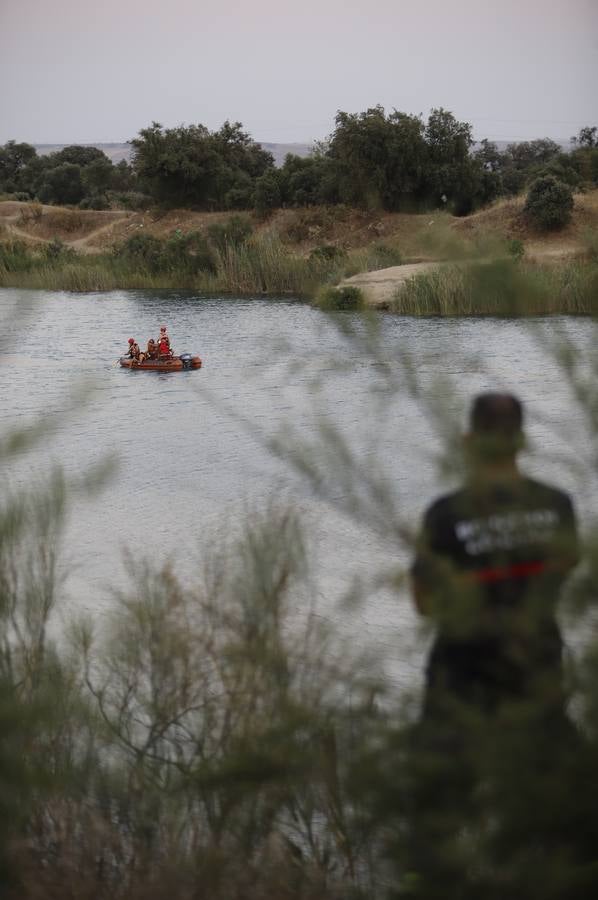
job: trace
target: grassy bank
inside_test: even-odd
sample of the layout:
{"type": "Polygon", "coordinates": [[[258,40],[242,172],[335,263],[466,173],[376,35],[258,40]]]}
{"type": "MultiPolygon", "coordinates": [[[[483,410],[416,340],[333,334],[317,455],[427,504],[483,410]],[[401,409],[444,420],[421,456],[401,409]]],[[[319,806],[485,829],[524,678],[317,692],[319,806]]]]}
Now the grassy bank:
{"type": "MultiPolygon", "coordinates": [[[[123,289],[179,289],[210,293],[289,295],[315,299],[325,308],[354,309],[360,306],[352,296],[351,303],[333,285],[358,271],[366,271],[393,264],[388,249],[372,247],[343,254],[322,252],[300,257],[275,238],[265,237],[245,243],[217,248],[199,265],[186,259],[164,261],[158,265],[124,254],[79,255],[61,247],[53,254],[32,252],[23,245],[7,244],[0,246],[0,287],[10,287],[83,292],[123,289]]],[[[598,263],[574,261],[556,266],[541,266],[503,259],[487,262],[448,264],[437,271],[416,276],[398,288],[391,305],[392,313],[413,316],[429,316],[594,315],[598,314],[598,263]]]]}
{"type": "Polygon", "coordinates": [[[347,251],[334,245],[321,245],[304,254],[286,245],[276,233],[252,233],[250,225],[238,218],[237,223],[211,226],[206,237],[202,232],[178,233],[164,240],[147,234],[135,236],[107,252],[96,254],[81,254],[57,239],[34,248],[21,241],[0,243],[0,286],[54,290],[99,291],[118,289],[185,289],[207,292],[289,294],[305,297],[312,297],[319,288],[356,272],[396,264],[402,259],[393,246],[378,242],[368,247],[347,251]]]}
{"type": "Polygon", "coordinates": [[[149,289],[170,288],[241,293],[255,292],[309,294],[321,282],[336,276],[337,266],[332,261],[315,258],[301,258],[289,253],[281,243],[275,240],[260,240],[249,245],[229,246],[214,249],[207,260],[196,261],[196,257],[158,261],[145,258],[141,254],[109,253],[93,255],[81,255],[60,248],[53,258],[47,253],[37,253],[17,244],[6,245],[0,255],[0,285],[6,287],[35,288],[53,290],[94,291],[120,289],[149,289]]]}
{"type": "Polygon", "coordinates": [[[496,316],[564,314],[569,315],[596,315],[598,311],[598,263],[575,261],[556,266],[541,266],[506,260],[497,260],[465,264],[452,264],[433,272],[416,276],[398,289],[390,309],[397,314],[416,316],[496,316]]]}
{"type": "Polygon", "coordinates": [[[109,224],[110,244],[88,245],[91,234],[104,241],[107,226],[100,221],[79,222],[82,212],[43,210],[37,222],[28,221],[34,213],[28,208],[11,209],[0,234],[0,286],[51,290],[88,291],[163,289],[191,290],[198,293],[288,295],[312,299],[327,309],[353,309],[375,301],[359,283],[360,297],[333,287],[357,274],[399,265],[409,260],[451,260],[436,271],[426,271],[405,283],[406,269],[387,285],[384,307],[388,307],[394,285],[401,281],[389,308],[399,314],[421,316],[560,314],[592,315],[598,311],[596,232],[580,219],[575,244],[553,235],[539,242],[537,234],[529,246],[529,257],[523,239],[502,236],[495,220],[502,208],[497,207],[472,217],[474,229],[462,230],[461,220],[430,222],[425,229],[419,216],[402,216],[390,222],[372,220],[356,210],[283,210],[279,217],[262,223],[248,216],[203,215],[202,219],[179,220],[178,212],[138,221],[127,215],[109,224]],[[60,235],[73,225],[73,215],[80,224],[68,237],[48,237],[62,222],[60,235]]]}

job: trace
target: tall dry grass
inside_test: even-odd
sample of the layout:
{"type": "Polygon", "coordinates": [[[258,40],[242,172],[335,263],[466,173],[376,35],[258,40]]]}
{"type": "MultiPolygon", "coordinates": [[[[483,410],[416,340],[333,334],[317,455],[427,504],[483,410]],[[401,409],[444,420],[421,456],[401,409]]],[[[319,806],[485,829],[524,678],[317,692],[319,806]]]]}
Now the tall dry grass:
{"type": "Polygon", "coordinates": [[[598,311],[598,268],[596,264],[577,261],[558,266],[543,267],[518,263],[503,259],[469,264],[449,264],[434,272],[416,276],[398,289],[391,307],[392,311],[401,315],[424,316],[497,316],[542,315],[595,315],[598,311]]]}
{"type": "Polygon", "coordinates": [[[293,293],[303,295],[311,294],[322,281],[335,275],[336,265],[327,260],[301,257],[291,253],[275,236],[259,239],[255,239],[239,246],[230,245],[217,254],[216,282],[224,289],[240,293],[262,292],[267,293],[293,293]]]}
{"type": "Polygon", "coordinates": [[[111,255],[66,257],[50,261],[23,248],[18,265],[11,259],[4,265],[0,254],[0,286],[60,290],[87,291],[120,289],[163,288],[187,289],[205,292],[288,294],[310,297],[321,283],[337,280],[343,272],[336,261],[298,256],[290,251],[275,237],[265,237],[237,245],[230,244],[213,250],[213,267],[193,273],[174,266],[165,271],[151,271],[140,263],[111,255]]]}

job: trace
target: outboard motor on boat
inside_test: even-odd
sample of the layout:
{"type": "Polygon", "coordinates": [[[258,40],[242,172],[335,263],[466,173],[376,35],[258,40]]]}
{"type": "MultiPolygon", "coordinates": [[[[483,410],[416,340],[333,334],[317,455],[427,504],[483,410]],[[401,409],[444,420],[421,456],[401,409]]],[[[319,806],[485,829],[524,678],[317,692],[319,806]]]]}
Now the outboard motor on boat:
{"type": "Polygon", "coordinates": [[[191,368],[191,364],[192,356],[189,352],[180,354],[179,358],[183,364],[183,369],[187,369],[191,368]]]}

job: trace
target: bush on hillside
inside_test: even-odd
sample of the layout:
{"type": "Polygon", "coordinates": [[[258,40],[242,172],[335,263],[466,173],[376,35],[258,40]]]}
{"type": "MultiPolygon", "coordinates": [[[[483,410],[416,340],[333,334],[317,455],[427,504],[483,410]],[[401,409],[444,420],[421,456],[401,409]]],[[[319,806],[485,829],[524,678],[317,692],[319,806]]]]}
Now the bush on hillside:
{"type": "Polygon", "coordinates": [[[323,309],[329,311],[358,311],[364,308],[364,298],[362,292],[358,287],[350,285],[345,285],[338,287],[328,287],[320,291],[316,300],[318,306],[323,309]]]}
{"type": "Polygon", "coordinates": [[[214,223],[209,226],[207,230],[210,241],[219,251],[224,252],[226,248],[230,246],[237,247],[241,246],[248,240],[252,233],[253,229],[249,217],[240,215],[234,215],[224,223],[214,223]]]}
{"type": "Polygon", "coordinates": [[[186,234],[178,230],[163,244],[162,259],[163,270],[174,272],[182,271],[188,273],[211,272],[216,271],[216,264],[213,251],[204,235],[197,231],[191,231],[186,234]]]}
{"type": "Polygon", "coordinates": [[[166,241],[149,234],[136,234],[114,250],[115,256],[137,271],[142,271],[154,274],[172,272],[191,274],[216,270],[213,255],[204,236],[196,231],[185,234],[178,231],[166,241]]]}
{"type": "Polygon", "coordinates": [[[42,257],[46,262],[53,263],[60,263],[74,260],[76,256],[75,250],[64,243],[60,238],[56,237],[44,245],[41,252],[42,257]]]}
{"type": "Polygon", "coordinates": [[[81,167],[77,164],[65,162],[46,171],[40,184],[37,194],[42,203],[51,203],[62,205],[78,204],[86,194],[86,189],[83,183],[81,167]]]}
{"type": "Polygon", "coordinates": [[[511,238],[507,240],[507,250],[510,256],[517,261],[523,259],[525,252],[525,248],[524,244],[520,239],[516,238],[511,238]]]}
{"type": "Polygon", "coordinates": [[[373,270],[383,268],[395,266],[403,264],[403,257],[400,250],[393,246],[383,242],[376,242],[369,250],[368,268],[373,270]]]}
{"type": "Polygon", "coordinates": [[[265,217],[271,211],[278,208],[282,205],[281,177],[278,171],[274,170],[269,170],[257,179],[255,189],[255,205],[257,214],[261,217],[265,217]]]}
{"type": "Polygon", "coordinates": [[[152,198],[148,195],[138,191],[125,191],[123,192],[115,192],[112,196],[114,205],[118,208],[122,208],[133,211],[142,211],[150,208],[153,202],[152,198]]]}
{"type": "Polygon", "coordinates": [[[524,209],[524,213],[534,227],[541,231],[556,230],[562,228],[570,221],[574,203],[572,190],[570,186],[558,180],[553,175],[548,175],[535,180],[530,187],[524,209]]]}
{"type": "Polygon", "coordinates": [[[325,245],[321,245],[313,249],[310,254],[310,259],[321,261],[334,262],[346,259],[348,254],[346,250],[335,245],[327,244],[325,245]]]}
{"type": "Polygon", "coordinates": [[[116,247],[114,251],[116,257],[124,259],[131,264],[145,268],[151,271],[159,268],[159,260],[162,247],[162,242],[157,238],[151,235],[142,233],[138,233],[127,239],[123,244],[116,247]]]}
{"type": "Polygon", "coordinates": [[[85,209],[98,210],[108,210],[110,207],[110,201],[107,194],[95,194],[91,196],[83,198],[78,205],[80,209],[87,210],[85,209]]]}
{"type": "Polygon", "coordinates": [[[0,244],[0,273],[4,272],[8,272],[12,273],[17,272],[27,271],[31,268],[32,258],[28,251],[27,245],[22,241],[14,241],[0,244]]]}

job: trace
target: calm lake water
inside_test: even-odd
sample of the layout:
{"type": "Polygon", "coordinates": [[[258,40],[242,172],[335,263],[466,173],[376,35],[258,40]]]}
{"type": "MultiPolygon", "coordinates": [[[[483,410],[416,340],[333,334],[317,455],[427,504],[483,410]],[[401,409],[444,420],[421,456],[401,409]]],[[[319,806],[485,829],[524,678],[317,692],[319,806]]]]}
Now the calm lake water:
{"type": "MultiPolygon", "coordinates": [[[[118,471],[97,498],[77,500],[66,528],[66,611],[87,610],[100,617],[114,602],[111,589],[125,584],[124,548],[157,561],[173,556],[184,579],[197,577],[200,556],[217,529],[234,530],[258,507],[272,500],[294,504],[305,520],[313,564],[313,589],[319,613],[363,648],[373,648],[398,683],[416,683],[424,649],[409,602],[374,584],[381,573],[408,562],[408,555],[390,533],[386,537],[321,498],[288,461],[268,450],[268,439],[291,426],[302,441],[317,442],[322,418],[339,428],[365,472],[385,479],[399,518],[414,528],[428,502],[443,487],[435,461],[440,444],[420,406],[403,391],[394,396],[381,390],[385,371],[402,383],[401,353],[411,353],[418,375],[433,388],[443,410],[459,422],[472,396],[481,389],[500,388],[517,391],[529,408],[531,442],[538,452],[526,459],[527,470],[573,491],[583,521],[591,518],[594,492],[586,476],[563,463],[562,454],[579,463],[593,451],[555,360],[545,351],[537,335],[567,332],[582,350],[596,341],[596,327],[589,321],[418,320],[381,315],[383,365],[370,357],[320,312],[302,304],[283,300],[202,298],[175,292],[52,293],[3,289],[0,294],[3,334],[1,430],[34,422],[40,413],[65,411],[77,389],[92,387],[86,401],[58,423],[41,447],[15,462],[6,481],[14,487],[32,482],[57,462],[74,476],[112,453],[119,459],[118,471]],[[126,371],[114,364],[132,335],[142,344],[166,322],[175,352],[190,351],[203,356],[203,370],[170,374],[126,371]],[[355,608],[338,605],[357,577],[365,584],[366,600],[355,608]]],[[[341,503],[348,492],[338,454],[332,453],[328,466],[330,493],[341,503]]]]}

